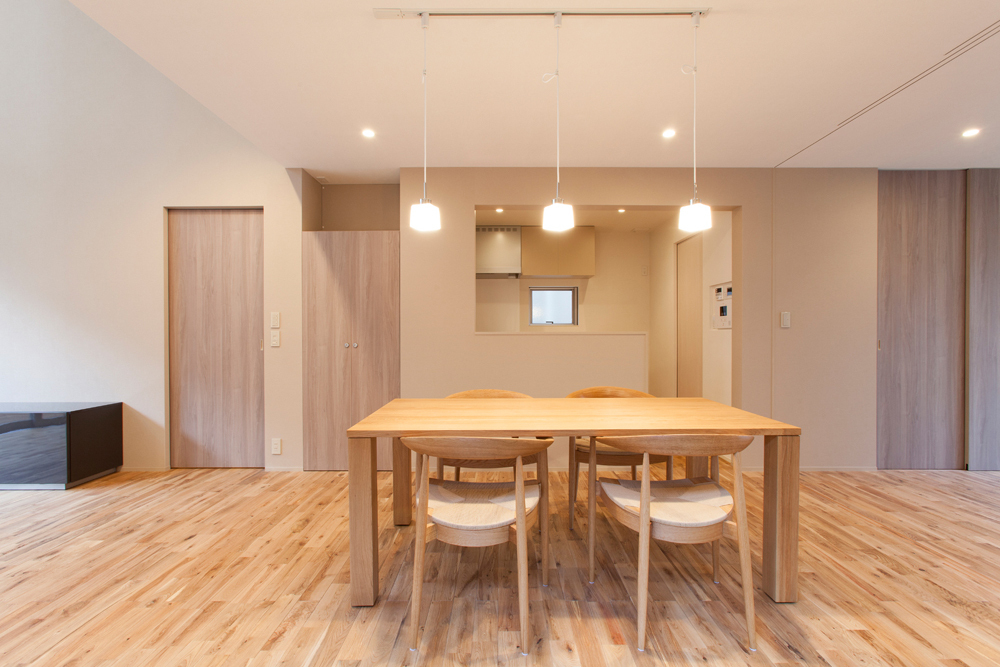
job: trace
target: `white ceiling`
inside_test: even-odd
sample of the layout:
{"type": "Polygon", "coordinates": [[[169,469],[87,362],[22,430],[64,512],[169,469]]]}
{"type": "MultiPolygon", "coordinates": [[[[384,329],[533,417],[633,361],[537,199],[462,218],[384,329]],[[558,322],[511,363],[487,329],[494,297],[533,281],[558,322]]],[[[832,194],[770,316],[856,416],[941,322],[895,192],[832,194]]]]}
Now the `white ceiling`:
{"type": "MultiPolygon", "coordinates": [[[[841,122],[941,60],[951,50],[1000,19],[1000,2],[991,0],[714,0],[699,32],[699,166],[711,167],[841,167],[930,168],[1000,167],[1000,35],[986,41],[820,141],[841,122]],[[974,140],[959,136],[969,126],[983,129],[974,140]]],[[[127,0],[71,0],[74,4],[285,167],[302,167],[335,183],[397,182],[400,166],[418,166],[422,160],[421,33],[418,20],[376,20],[371,9],[395,5],[389,0],[173,0],[164,3],[127,0]],[[378,133],[369,141],[359,133],[368,126],[378,133]]],[[[562,30],[562,163],[566,166],[689,166],[691,162],[691,80],[680,68],[691,61],[692,29],[688,18],[565,18],[562,30]],[[659,137],[667,126],[678,130],[672,141],[659,137]]],[[[554,31],[551,18],[434,18],[428,33],[430,166],[551,166],[554,161],[555,85],[542,83],[542,74],[554,70],[554,31]]],[[[431,7],[519,7],[525,0],[437,0],[431,7]]],[[[572,7],[669,7],[644,0],[574,0],[572,7]]]]}

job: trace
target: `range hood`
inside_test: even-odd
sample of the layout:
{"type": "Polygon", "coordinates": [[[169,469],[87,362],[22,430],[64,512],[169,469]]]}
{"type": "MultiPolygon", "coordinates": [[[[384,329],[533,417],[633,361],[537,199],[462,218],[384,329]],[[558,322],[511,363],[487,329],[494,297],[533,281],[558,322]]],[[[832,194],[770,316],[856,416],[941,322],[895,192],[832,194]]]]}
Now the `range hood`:
{"type": "Polygon", "coordinates": [[[521,228],[514,226],[476,226],[476,272],[477,278],[498,278],[517,277],[521,272],[521,228]]]}

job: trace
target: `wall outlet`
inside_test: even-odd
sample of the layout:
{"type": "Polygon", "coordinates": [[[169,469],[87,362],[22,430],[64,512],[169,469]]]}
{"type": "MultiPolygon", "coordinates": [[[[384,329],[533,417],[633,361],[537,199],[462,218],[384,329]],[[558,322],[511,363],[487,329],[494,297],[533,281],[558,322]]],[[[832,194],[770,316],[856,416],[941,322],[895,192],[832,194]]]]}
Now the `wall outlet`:
{"type": "Polygon", "coordinates": [[[282,438],[272,438],[271,445],[271,455],[280,455],[282,452],[282,438]]]}
{"type": "Polygon", "coordinates": [[[280,330],[271,330],[270,343],[271,347],[280,347],[280,330]]]}
{"type": "Polygon", "coordinates": [[[781,328],[790,328],[791,325],[790,320],[790,312],[785,311],[780,313],[780,324],[781,328]]]}
{"type": "Polygon", "coordinates": [[[643,265],[642,267],[641,265],[641,275],[644,276],[648,276],[648,267],[647,265],[643,265]]]}
{"type": "Polygon", "coordinates": [[[280,312],[270,312],[270,328],[275,329],[280,328],[280,312]]]}

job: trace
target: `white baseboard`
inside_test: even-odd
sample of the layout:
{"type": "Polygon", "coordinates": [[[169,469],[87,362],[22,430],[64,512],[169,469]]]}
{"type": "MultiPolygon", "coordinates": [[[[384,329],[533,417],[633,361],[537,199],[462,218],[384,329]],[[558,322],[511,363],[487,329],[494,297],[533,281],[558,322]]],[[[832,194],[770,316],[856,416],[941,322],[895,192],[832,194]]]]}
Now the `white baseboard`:
{"type": "Polygon", "coordinates": [[[303,472],[303,467],[266,467],[264,472],[303,472]]]}
{"type": "Polygon", "coordinates": [[[162,467],[130,467],[122,466],[119,471],[122,472],[165,472],[170,470],[170,468],[162,467]]]}

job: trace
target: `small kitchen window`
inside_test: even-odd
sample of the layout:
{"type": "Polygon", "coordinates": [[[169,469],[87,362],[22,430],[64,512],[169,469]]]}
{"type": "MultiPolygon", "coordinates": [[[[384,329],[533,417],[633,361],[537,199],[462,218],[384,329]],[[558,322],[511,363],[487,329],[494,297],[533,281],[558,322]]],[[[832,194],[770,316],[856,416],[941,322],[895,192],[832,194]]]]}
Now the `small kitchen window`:
{"type": "Polygon", "coordinates": [[[530,287],[531,305],[531,325],[549,326],[568,325],[578,325],[578,287],[530,287]]]}

